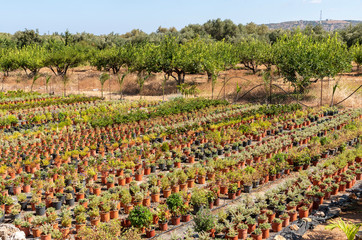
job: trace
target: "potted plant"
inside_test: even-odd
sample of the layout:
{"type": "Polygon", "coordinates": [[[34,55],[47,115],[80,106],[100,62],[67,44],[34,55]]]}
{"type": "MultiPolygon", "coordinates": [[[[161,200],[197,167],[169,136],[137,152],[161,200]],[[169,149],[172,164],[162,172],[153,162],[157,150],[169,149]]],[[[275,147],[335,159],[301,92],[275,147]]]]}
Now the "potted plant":
{"type": "Polygon", "coordinates": [[[76,226],[75,224],[76,230],[77,232],[83,227],[85,226],[87,219],[87,214],[84,212],[80,212],[82,213],[77,214],[75,218],[76,222],[76,226]]]}
{"type": "Polygon", "coordinates": [[[143,229],[147,227],[149,227],[152,222],[152,216],[151,212],[147,207],[141,206],[137,206],[130,212],[128,218],[133,226],[139,228],[139,229],[143,229]]]}
{"type": "Polygon", "coordinates": [[[157,186],[153,186],[150,188],[151,194],[151,201],[154,202],[158,203],[160,200],[160,188],[157,186]]]}
{"type": "Polygon", "coordinates": [[[189,222],[190,220],[190,206],[185,204],[184,204],[180,207],[181,221],[184,222],[189,222]]]}
{"type": "Polygon", "coordinates": [[[288,211],[289,217],[290,215],[290,220],[288,221],[292,222],[296,221],[298,216],[298,211],[297,213],[296,209],[292,209],[288,211]]]}
{"type": "Polygon", "coordinates": [[[272,222],[272,229],[274,232],[278,232],[282,230],[282,224],[283,220],[279,218],[274,218],[272,222]]]}
{"type": "Polygon", "coordinates": [[[237,183],[231,183],[230,185],[229,183],[228,192],[228,198],[231,199],[235,199],[236,197],[236,193],[238,189],[238,187],[237,183]]]}
{"type": "Polygon", "coordinates": [[[27,208],[27,206],[28,202],[27,197],[25,193],[21,193],[17,195],[18,202],[21,206],[21,210],[26,210],[27,208]]]}
{"type": "Polygon", "coordinates": [[[53,227],[49,224],[45,224],[41,226],[41,233],[42,231],[40,238],[41,236],[41,240],[51,240],[51,232],[53,231],[53,227]]]}
{"type": "Polygon", "coordinates": [[[271,226],[271,224],[266,222],[259,225],[260,230],[261,228],[262,234],[262,239],[266,239],[269,238],[269,233],[271,226]]]}
{"type": "Polygon", "coordinates": [[[309,213],[309,208],[306,206],[302,206],[298,209],[299,213],[299,217],[300,219],[308,217],[309,213]]]}
{"type": "Polygon", "coordinates": [[[288,213],[284,213],[280,216],[280,220],[281,218],[283,222],[282,223],[282,227],[287,227],[289,225],[290,217],[288,213]]]}
{"type": "Polygon", "coordinates": [[[227,235],[227,238],[231,240],[237,240],[238,238],[238,232],[234,229],[236,228],[233,227],[229,228],[227,235]]]}
{"type": "Polygon", "coordinates": [[[238,232],[238,238],[241,239],[245,239],[247,238],[248,230],[248,225],[241,223],[240,222],[237,226],[238,232]]]}
{"type": "Polygon", "coordinates": [[[35,206],[36,215],[41,216],[43,216],[45,213],[46,207],[45,203],[41,202],[35,206]]]}
{"type": "Polygon", "coordinates": [[[246,223],[248,226],[248,231],[249,235],[251,233],[255,230],[256,226],[256,220],[253,218],[249,216],[246,221],[246,223]]]}
{"type": "Polygon", "coordinates": [[[97,226],[99,224],[100,220],[100,215],[98,206],[93,208],[88,211],[89,218],[90,216],[91,223],[93,226],[97,226]]]}
{"type": "Polygon", "coordinates": [[[263,233],[261,229],[260,228],[256,228],[251,234],[252,238],[255,240],[261,240],[262,238],[262,233],[263,233]]]}
{"type": "Polygon", "coordinates": [[[196,215],[193,220],[194,220],[195,225],[194,226],[194,230],[197,232],[209,232],[213,230],[215,225],[216,218],[215,217],[211,212],[210,210],[206,209],[200,209],[202,210],[198,211],[196,215]]]}
{"type": "Polygon", "coordinates": [[[100,216],[101,218],[101,222],[109,222],[110,218],[110,208],[111,210],[110,201],[108,200],[104,200],[101,206],[100,216]]]}
{"type": "Polygon", "coordinates": [[[172,212],[172,216],[171,220],[173,225],[179,225],[180,223],[181,216],[180,215],[180,209],[183,204],[183,199],[181,195],[177,193],[173,193],[167,198],[166,203],[168,207],[171,211],[172,212]]]}
{"type": "Polygon", "coordinates": [[[158,210],[158,215],[157,213],[159,220],[159,227],[161,231],[167,231],[168,227],[168,221],[170,217],[170,214],[168,208],[167,210],[167,205],[159,205],[158,210]]]}

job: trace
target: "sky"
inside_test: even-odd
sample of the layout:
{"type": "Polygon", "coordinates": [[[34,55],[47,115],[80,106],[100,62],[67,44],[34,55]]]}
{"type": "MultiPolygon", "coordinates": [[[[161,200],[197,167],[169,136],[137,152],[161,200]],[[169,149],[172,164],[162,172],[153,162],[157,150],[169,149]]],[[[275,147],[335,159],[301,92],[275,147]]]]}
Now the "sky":
{"type": "Polygon", "coordinates": [[[20,30],[31,29],[38,29],[41,34],[57,32],[61,33],[68,29],[71,33],[86,32],[97,34],[107,34],[112,32],[122,34],[135,29],[140,29],[147,33],[155,32],[159,26],[166,27],[175,27],[179,30],[189,24],[202,24],[211,19],[230,19],[236,24],[253,22],[259,24],[274,23],[295,20],[318,20],[322,9],[322,19],[349,20],[362,20],[362,0],[217,0],[110,0],[0,0],[0,32],[13,33],[20,30]]]}

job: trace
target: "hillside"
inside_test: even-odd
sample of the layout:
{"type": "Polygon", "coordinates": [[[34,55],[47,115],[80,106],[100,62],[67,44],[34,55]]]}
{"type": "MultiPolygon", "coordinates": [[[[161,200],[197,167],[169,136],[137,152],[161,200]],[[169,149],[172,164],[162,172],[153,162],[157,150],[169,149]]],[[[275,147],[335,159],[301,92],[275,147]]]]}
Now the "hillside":
{"type": "MultiPolygon", "coordinates": [[[[290,21],[278,23],[274,23],[266,24],[270,29],[281,29],[279,28],[286,29],[291,30],[291,29],[299,27],[302,29],[309,25],[315,26],[319,24],[319,21],[314,21],[301,20],[297,21],[290,21]]],[[[362,23],[362,21],[356,20],[334,20],[328,19],[322,21],[322,25],[324,30],[329,31],[333,31],[338,29],[342,29],[350,24],[353,26],[359,23],[362,23]]]]}

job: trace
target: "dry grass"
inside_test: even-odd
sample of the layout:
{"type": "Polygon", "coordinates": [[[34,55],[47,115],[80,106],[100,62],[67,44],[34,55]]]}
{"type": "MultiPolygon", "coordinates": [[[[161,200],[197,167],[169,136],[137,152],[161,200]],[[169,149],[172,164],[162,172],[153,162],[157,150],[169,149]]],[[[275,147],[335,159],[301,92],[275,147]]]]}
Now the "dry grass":
{"type": "MultiPolygon", "coordinates": [[[[224,98],[224,96],[230,100],[234,100],[236,95],[236,86],[239,85],[242,89],[238,96],[240,97],[255,86],[263,83],[261,74],[252,75],[249,70],[242,69],[236,70],[230,70],[221,73],[214,91],[214,97],[224,98]],[[226,86],[224,90],[224,80],[226,86]]],[[[70,81],[67,86],[67,94],[72,93],[80,93],[88,95],[100,96],[100,92],[101,86],[98,79],[100,72],[93,68],[89,67],[78,67],[69,72],[70,81]]],[[[336,92],[334,102],[334,104],[344,99],[362,84],[362,76],[352,73],[343,75],[336,78],[339,82],[339,87],[336,92]]],[[[22,89],[30,92],[31,79],[27,79],[22,71],[11,72],[9,77],[2,83],[2,90],[11,90],[22,89]]],[[[162,99],[162,84],[163,74],[154,74],[145,83],[142,95],[147,99],[162,99]]],[[[197,96],[212,97],[211,83],[207,83],[207,75],[186,75],[186,82],[196,84],[200,92],[197,96]]],[[[125,79],[123,87],[123,91],[127,99],[139,99],[139,88],[136,82],[136,75],[130,73],[125,79]]],[[[267,90],[263,87],[259,87],[244,96],[240,101],[243,103],[251,102],[266,103],[268,94],[267,90]]],[[[317,106],[320,102],[320,81],[312,85],[302,101],[305,104],[309,106],[317,106]]],[[[114,78],[104,84],[104,93],[106,98],[119,98],[119,87],[114,78]]],[[[330,104],[331,100],[333,86],[337,80],[325,80],[323,83],[323,104],[330,104]]],[[[295,102],[294,98],[287,95],[279,89],[273,87],[273,103],[288,103],[295,102]]],[[[344,107],[362,107],[362,88],[342,104],[344,107]]],[[[58,95],[63,94],[63,84],[59,78],[53,76],[49,87],[50,91],[58,95]]],[[[168,98],[178,96],[176,88],[176,81],[170,78],[165,87],[165,94],[168,98]]],[[[45,77],[39,78],[34,87],[34,91],[46,92],[45,81],[45,77]]],[[[293,89],[290,84],[285,83],[280,79],[274,82],[288,92],[292,93],[293,89]]],[[[41,74],[53,74],[47,69],[42,69],[41,74]]]]}

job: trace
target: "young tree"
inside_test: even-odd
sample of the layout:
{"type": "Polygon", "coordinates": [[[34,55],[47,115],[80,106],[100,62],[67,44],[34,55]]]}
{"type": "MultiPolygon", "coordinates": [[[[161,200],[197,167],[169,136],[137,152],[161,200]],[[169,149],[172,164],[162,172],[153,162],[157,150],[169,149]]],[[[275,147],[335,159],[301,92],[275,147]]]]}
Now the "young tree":
{"type": "Polygon", "coordinates": [[[158,47],[153,44],[149,43],[147,43],[142,45],[138,45],[133,53],[134,54],[132,59],[129,64],[129,68],[131,72],[133,72],[137,74],[137,83],[139,87],[139,90],[140,98],[142,98],[143,88],[146,81],[151,75],[151,74],[159,71],[159,69],[156,64],[158,55],[157,53],[158,49],[158,47]]]}
{"type": "Polygon", "coordinates": [[[65,76],[70,68],[76,67],[85,61],[87,56],[85,48],[79,45],[65,46],[61,43],[57,43],[49,49],[45,55],[45,65],[57,76],[65,76]]]}
{"type": "Polygon", "coordinates": [[[45,65],[44,59],[45,52],[44,48],[40,46],[36,45],[27,45],[22,48],[17,50],[16,53],[16,61],[18,66],[24,70],[26,74],[29,78],[34,76],[38,74],[40,69],[44,67],[45,65]]]}
{"type": "Polygon", "coordinates": [[[355,44],[351,49],[351,52],[353,56],[353,60],[357,65],[357,71],[359,71],[360,66],[362,63],[362,45],[361,45],[359,43],[355,44]]]}
{"type": "Polygon", "coordinates": [[[181,44],[177,38],[166,35],[157,49],[158,57],[153,59],[157,60],[153,63],[158,69],[174,79],[177,83],[179,85],[185,82],[185,77],[187,73],[198,73],[202,72],[201,57],[201,49],[195,47],[195,43],[199,39],[194,39],[190,40],[183,44],[181,44]]]}
{"type": "Polygon", "coordinates": [[[9,72],[13,71],[19,68],[16,60],[17,58],[16,51],[13,49],[0,49],[0,71],[4,72],[4,77],[9,75],[9,72]]]}
{"type": "Polygon", "coordinates": [[[33,92],[33,87],[36,81],[40,76],[41,75],[37,74],[33,76],[31,87],[31,92],[33,92]]]}
{"type": "Polygon", "coordinates": [[[310,36],[306,36],[300,33],[297,33],[293,35],[285,35],[273,45],[273,50],[274,62],[277,67],[286,80],[290,82],[294,85],[296,91],[300,92],[304,92],[305,88],[311,84],[323,79],[325,77],[334,77],[339,73],[346,71],[351,68],[351,57],[344,42],[339,41],[337,35],[322,40],[316,41],[310,36]]]}
{"type": "Polygon", "coordinates": [[[271,47],[269,43],[256,39],[252,39],[250,40],[241,42],[237,44],[236,43],[235,50],[236,51],[240,63],[241,63],[248,69],[252,70],[252,71],[254,75],[257,71],[259,66],[263,64],[265,64],[267,67],[271,65],[270,60],[271,47]]]}
{"type": "Polygon", "coordinates": [[[45,75],[45,80],[46,88],[46,92],[49,93],[48,88],[48,86],[52,76],[50,75],[45,75]]]}
{"type": "Polygon", "coordinates": [[[101,84],[101,96],[103,99],[103,91],[105,82],[110,79],[110,75],[107,73],[103,73],[99,76],[99,80],[101,84]]]}

